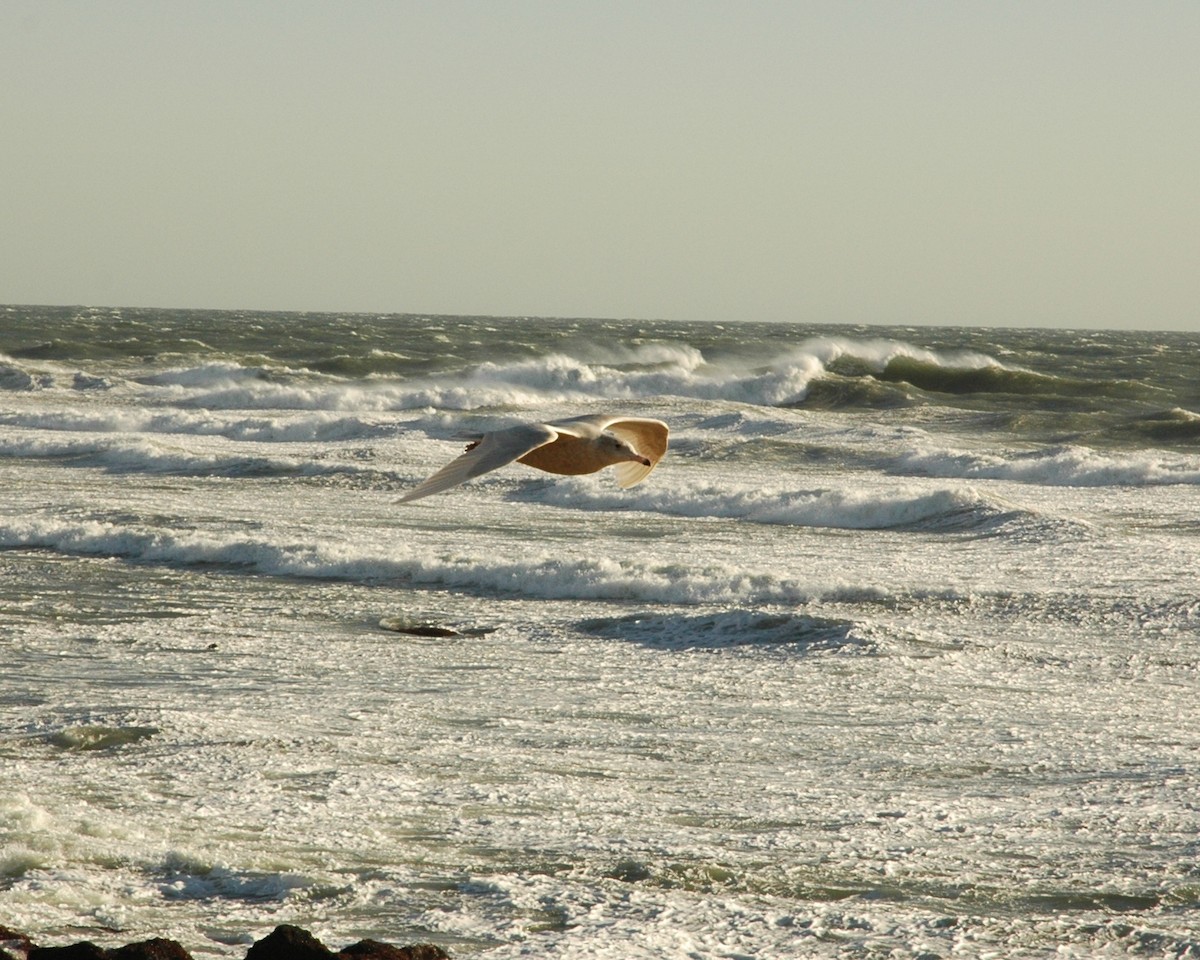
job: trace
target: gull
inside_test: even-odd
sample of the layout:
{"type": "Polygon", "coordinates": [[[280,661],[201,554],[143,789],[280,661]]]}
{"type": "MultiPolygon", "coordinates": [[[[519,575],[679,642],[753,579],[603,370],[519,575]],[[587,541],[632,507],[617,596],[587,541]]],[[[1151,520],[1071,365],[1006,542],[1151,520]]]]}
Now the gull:
{"type": "Polygon", "coordinates": [[[614,466],[618,485],[623,488],[631,487],[646,478],[666,452],[668,441],[668,426],[660,420],[597,414],[544,423],[525,423],[488,433],[464,435],[471,441],[464,453],[401,497],[397,502],[408,502],[450,489],[468,480],[516,461],[547,472],[564,475],[578,475],[592,473],[609,466],[614,466]]]}

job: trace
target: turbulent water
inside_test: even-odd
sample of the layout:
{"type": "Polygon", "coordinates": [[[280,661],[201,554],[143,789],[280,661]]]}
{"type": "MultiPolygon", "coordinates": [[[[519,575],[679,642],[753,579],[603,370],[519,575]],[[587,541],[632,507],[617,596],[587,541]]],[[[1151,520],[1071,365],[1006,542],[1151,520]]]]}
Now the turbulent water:
{"type": "Polygon", "coordinates": [[[1200,957],[1200,335],[1145,333],[793,326],[7,307],[0,316],[0,920],[47,943],[175,937],[198,957],[237,956],[278,922],[300,923],[335,946],[361,938],[436,942],[460,957],[1200,957]],[[559,479],[516,464],[429,499],[398,506],[397,496],[460,452],[459,432],[595,412],[658,417],[671,425],[671,451],[645,483],[622,491],[608,474],[559,479]]]}

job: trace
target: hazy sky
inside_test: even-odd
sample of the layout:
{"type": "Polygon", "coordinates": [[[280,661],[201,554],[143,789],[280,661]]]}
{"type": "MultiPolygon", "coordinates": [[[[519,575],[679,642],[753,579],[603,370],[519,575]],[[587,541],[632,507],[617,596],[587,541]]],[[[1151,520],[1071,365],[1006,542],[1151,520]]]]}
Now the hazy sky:
{"type": "Polygon", "coordinates": [[[1200,329],[1200,1],[930,2],[707,0],[187,0],[0,0],[0,302],[610,317],[1200,329]]]}

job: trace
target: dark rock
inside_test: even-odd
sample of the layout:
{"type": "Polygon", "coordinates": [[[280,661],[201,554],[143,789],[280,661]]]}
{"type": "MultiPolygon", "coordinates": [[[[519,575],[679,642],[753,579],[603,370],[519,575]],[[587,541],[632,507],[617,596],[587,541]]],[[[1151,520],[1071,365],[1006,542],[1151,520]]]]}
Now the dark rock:
{"type": "Polygon", "coordinates": [[[0,960],[25,960],[33,945],[27,936],[0,924],[0,960]]]}
{"type": "Polygon", "coordinates": [[[385,618],[379,621],[379,626],[383,629],[412,636],[444,638],[462,636],[457,630],[427,621],[414,621],[401,618],[385,618]]]}
{"type": "MultiPolygon", "coordinates": [[[[435,945],[426,943],[400,947],[369,939],[362,940],[335,954],[308,931],[298,926],[286,924],[277,926],[270,934],[254,943],[246,953],[246,960],[451,960],[450,955],[435,945]]],[[[34,945],[25,934],[0,925],[0,960],[194,960],[178,941],[161,938],[153,938],[106,950],[89,941],[63,946],[43,947],[34,945]]]]}
{"type": "Polygon", "coordinates": [[[370,939],[364,939],[343,949],[336,955],[340,958],[353,958],[353,960],[451,960],[450,955],[434,944],[417,944],[399,947],[370,939]]]}
{"type": "Polygon", "coordinates": [[[193,960],[190,954],[177,941],[161,938],[154,938],[134,943],[106,951],[107,960],[193,960]]]}
{"type": "Polygon", "coordinates": [[[494,632],[496,628],[488,626],[480,627],[472,627],[459,624],[449,625],[426,619],[414,619],[406,617],[385,617],[379,621],[379,627],[385,630],[413,636],[433,638],[449,638],[482,637],[494,632]]]}
{"type": "Polygon", "coordinates": [[[290,924],[278,925],[269,935],[251,945],[246,955],[246,960],[335,960],[336,955],[307,930],[290,924]]]}
{"type": "Polygon", "coordinates": [[[63,946],[45,947],[33,946],[28,955],[28,960],[105,960],[105,951],[95,944],[89,941],[82,941],[77,943],[63,946]]]}

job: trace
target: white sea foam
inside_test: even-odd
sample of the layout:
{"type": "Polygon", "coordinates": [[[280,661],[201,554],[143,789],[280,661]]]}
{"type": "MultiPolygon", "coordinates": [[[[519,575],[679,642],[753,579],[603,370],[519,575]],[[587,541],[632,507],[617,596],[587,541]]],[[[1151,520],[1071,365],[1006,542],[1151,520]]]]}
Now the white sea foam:
{"type": "Polygon", "coordinates": [[[863,363],[874,372],[883,372],[891,361],[902,357],[934,366],[971,370],[1007,366],[989,355],[969,350],[959,350],[943,352],[922,348],[906,342],[884,338],[815,337],[804,340],[793,349],[794,356],[811,357],[825,367],[845,357],[851,357],[863,363]]]}
{"type": "Polygon", "coordinates": [[[904,528],[943,529],[966,529],[995,524],[1014,513],[1014,508],[964,486],[931,490],[901,489],[890,492],[819,489],[790,489],[774,485],[758,486],[702,483],[675,480],[668,486],[643,485],[631,491],[615,491],[600,481],[571,479],[540,489],[535,495],[540,501],[560,506],[610,510],[642,510],[679,516],[736,519],[759,523],[862,530],[904,528]]]}
{"type": "Polygon", "coordinates": [[[1080,446],[1065,446],[1022,452],[989,453],[956,451],[942,448],[922,448],[903,455],[895,461],[897,472],[942,478],[995,479],[1053,486],[1148,486],[1182,484],[1200,484],[1200,457],[1175,455],[1149,450],[1126,453],[1110,453],[1080,446]]]}
{"type": "Polygon", "coordinates": [[[820,589],[768,571],[715,562],[700,567],[607,558],[564,558],[550,551],[530,551],[520,560],[505,561],[468,553],[437,553],[394,546],[376,547],[345,543],[318,544],[254,538],[228,534],[155,530],[100,521],[73,522],[34,517],[0,521],[0,547],[39,547],[71,554],[107,556],[169,564],[234,566],[272,575],[371,582],[389,581],[555,599],[598,599],[688,603],[738,601],[759,602],[804,602],[820,594],[820,589]]]}
{"type": "Polygon", "coordinates": [[[404,407],[411,390],[362,382],[347,383],[316,377],[301,378],[292,376],[273,379],[261,377],[255,370],[230,365],[218,364],[178,371],[170,378],[153,378],[147,400],[152,403],[170,402],[184,407],[195,407],[216,410],[309,410],[376,411],[404,407]]]}
{"type": "Polygon", "coordinates": [[[697,351],[662,351],[663,362],[648,369],[623,369],[617,366],[588,363],[569,356],[555,355],[526,361],[482,364],[469,375],[469,393],[486,397],[509,393],[516,400],[527,403],[532,395],[545,399],[564,400],[602,397],[623,399],[668,396],[774,405],[801,397],[810,379],[820,373],[820,365],[813,357],[797,357],[758,369],[707,367],[697,351]]]}
{"type": "Polygon", "coordinates": [[[811,379],[824,371],[819,357],[800,352],[762,366],[708,366],[695,348],[657,344],[621,350],[608,362],[591,362],[562,353],[525,360],[488,361],[463,371],[404,381],[346,381],[293,371],[245,367],[226,362],[174,370],[143,379],[152,397],[180,405],[216,409],[301,409],[353,411],[407,410],[425,407],[464,410],[605,398],[620,399],[672,396],[773,405],[800,400],[811,379]]]}
{"type": "Polygon", "coordinates": [[[21,436],[13,438],[0,438],[0,457],[53,459],[66,461],[80,467],[92,467],[118,473],[163,473],[238,476],[281,474],[314,476],[338,473],[360,473],[373,468],[342,461],[318,461],[306,456],[299,457],[209,450],[190,450],[168,442],[147,437],[121,434],[113,438],[21,436]]]}
{"type": "Polygon", "coordinates": [[[206,410],[158,410],[127,406],[112,406],[97,410],[80,408],[51,408],[0,414],[0,425],[23,429],[60,432],[185,434],[203,436],[220,436],[230,440],[262,442],[289,442],[353,440],[390,435],[397,429],[394,425],[381,420],[324,412],[289,413],[282,416],[234,416],[206,410]]]}
{"type": "Polygon", "coordinates": [[[8,923],[51,945],[87,938],[105,946],[158,934],[179,939],[197,957],[243,957],[247,941],[282,921],[310,926],[333,947],[366,936],[405,942],[435,939],[457,956],[1190,956],[1200,948],[1193,851],[1200,824],[1191,773],[1197,755],[1196,485],[1189,380],[1178,348],[1156,355],[1145,337],[937,333],[937,343],[981,344],[979,352],[922,351],[923,334],[796,339],[786,327],[546,326],[548,347],[504,322],[395,322],[354,344],[331,342],[325,320],[264,318],[269,334],[247,339],[245,321],[149,314],[114,355],[107,312],[90,327],[108,339],[42,345],[44,323],[31,320],[6,379],[0,362],[0,884],[8,923]],[[615,407],[663,417],[672,427],[672,452],[645,485],[619,491],[609,477],[547,478],[518,465],[399,508],[396,495],[462,448],[432,439],[509,418],[549,419],[615,407]],[[1051,409],[1018,377],[945,378],[948,385],[1032,394],[938,393],[936,365],[970,372],[995,356],[1083,384],[1173,371],[1170,390],[1130,388],[1121,404],[1072,421],[1113,446],[1036,447],[1051,409]],[[931,388],[911,404],[803,409],[815,377],[865,380],[899,357],[910,357],[931,388]],[[395,342],[413,364],[363,363],[366,346],[395,342]],[[344,379],[314,371],[366,367],[420,372],[344,379]],[[447,630],[407,635],[381,625],[430,624],[447,630]]]}
{"type": "MultiPolygon", "coordinates": [[[[584,349],[582,357],[558,353],[522,360],[487,361],[466,369],[402,381],[379,379],[350,381],[283,366],[248,366],[227,360],[164,370],[137,379],[148,401],[217,410],[258,409],[365,411],[406,410],[424,407],[465,410],[602,398],[625,399],[672,396],[773,406],[800,403],[813,379],[824,375],[829,364],[850,355],[877,372],[900,355],[932,364],[971,369],[1000,364],[991,357],[966,351],[942,354],[886,339],[830,338],[810,338],[763,363],[725,361],[722,365],[711,364],[691,345],[662,342],[584,349]]],[[[9,388],[24,390],[70,382],[75,389],[113,384],[110,380],[52,365],[38,378],[13,360],[5,365],[9,388]]]]}

